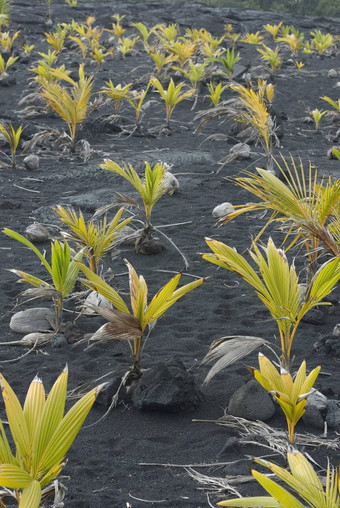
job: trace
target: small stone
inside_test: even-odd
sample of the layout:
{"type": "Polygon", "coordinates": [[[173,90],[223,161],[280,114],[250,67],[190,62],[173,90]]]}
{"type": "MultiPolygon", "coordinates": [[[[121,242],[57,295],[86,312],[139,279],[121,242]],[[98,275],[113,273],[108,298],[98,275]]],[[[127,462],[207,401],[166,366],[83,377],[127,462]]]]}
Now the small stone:
{"type": "Polygon", "coordinates": [[[340,146],[332,146],[327,152],[327,158],[329,159],[338,160],[338,157],[335,155],[334,150],[340,151],[340,146]]]}
{"type": "Polygon", "coordinates": [[[333,330],[333,336],[335,337],[339,337],[340,335],[340,324],[339,324],[335,325],[335,326],[333,330]]]}
{"type": "Polygon", "coordinates": [[[93,309],[89,308],[88,305],[100,307],[108,308],[112,309],[113,307],[112,303],[103,296],[98,293],[94,291],[91,291],[91,292],[86,298],[84,302],[84,307],[83,314],[86,315],[90,316],[91,315],[95,315],[96,313],[93,309]]]}
{"type": "Polygon", "coordinates": [[[73,344],[77,342],[83,338],[83,334],[79,327],[75,324],[71,322],[67,322],[64,327],[63,330],[64,336],[66,337],[67,341],[69,344],[73,344]]]}
{"type": "Polygon", "coordinates": [[[315,405],[309,404],[306,408],[306,410],[302,417],[302,420],[305,425],[318,429],[323,430],[324,428],[324,421],[323,419],[320,411],[315,405]]]}
{"type": "Polygon", "coordinates": [[[138,254],[148,255],[152,255],[161,253],[163,250],[163,245],[159,242],[153,239],[148,239],[139,244],[136,250],[138,254]]]}
{"type": "Polygon", "coordinates": [[[251,149],[249,145],[244,143],[238,143],[232,147],[228,152],[237,155],[237,159],[241,160],[245,160],[250,158],[251,156],[251,149]]]}
{"type": "Polygon", "coordinates": [[[235,212],[235,210],[232,204],[228,202],[225,202],[218,205],[213,209],[212,214],[213,217],[218,218],[224,217],[229,214],[235,212]]]}
{"type": "Polygon", "coordinates": [[[40,159],[37,155],[31,154],[27,156],[26,156],[23,161],[23,164],[27,170],[35,170],[39,169],[40,159]]]}
{"type": "Polygon", "coordinates": [[[322,410],[326,409],[327,405],[327,398],[324,394],[317,390],[316,391],[312,393],[308,396],[307,401],[306,408],[310,405],[312,405],[316,407],[320,410],[322,410]]]}
{"type": "Polygon", "coordinates": [[[251,380],[234,392],[230,399],[228,407],[228,412],[232,415],[254,421],[258,420],[263,421],[269,420],[275,413],[275,407],[271,397],[256,380],[251,380]]]}
{"type": "Polygon", "coordinates": [[[106,411],[111,405],[114,397],[117,398],[117,403],[122,402],[120,401],[128,402],[129,399],[126,388],[122,383],[122,379],[126,372],[126,370],[119,372],[118,371],[116,376],[113,372],[113,378],[107,382],[103,389],[99,393],[96,399],[95,404],[97,406],[102,406],[106,411]]]}
{"type": "Polygon", "coordinates": [[[327,425],[331,428],[339,429],[340,431],[340,401],[331,399],[332,400],[328,400],[327,409],[327,414],[326,419],[327,425]]]}
{"type": "Polygon", "coordinates": [[[21,208],[21,203],[15,202],[5,199],[0,199],[0,209],[17,209],[21,208]]]}
{"type": "Polygon", "coordinates": [[[164,176],[162,182],[164,185],[166,190],[166,194],[172,195],[173,193],[178,191],[179,189],[179,184],[178,180],[171,172],[167,171],[164,176]]]}
{"type": "Polygon", "coordinates": [[[134,230],[131,226],[125,225],[119,232],[119,233],[116,238],[115,243],[119,245],[119,244],[124,245],[135,245],[136,238],[138,234],[135,229],[134,230]]]}
{"type": "Polygon", "coordinates": [[[15,78],[14,77],[9,75],[9,74],[5,72],[0,75],[0,86],[5,87],[9,87],[15,84],[16,82],[15,78]]]}
{"type": "Polygon", "coordinates": [[[319,325],[324,324],[325,320],[325,316],[324,316],[323,312],[317,309],[311,309],[302,319],[303,322],[308,323],[314,325],[319,325]]]}
{"type": "Polygon", "coordinates": [[[192,374],[186,370],[184,364],[179,360],[174,358],[166,362],[160,362],[143,374],[132,394],[132,401],[137,408],[146,411],[156,411],[172,413],[176,413],[194,410],[201,402],[201,395],[200,391],[196,385],[195,380],[192,374]]]}
{"type": "Polygon", "coordinates": [[[13,315],[10,322],[10,327],[14,332],[26,334],[34,332],[43,332],[52,329],[51,323],[55,318],[55,312],[50,309],[46,308],[33,308],[31,309],[27,309],[23,311],[18,312],[13,315]]]}
{"type": "Polygon", "coordinates": [[[229,437],[231,438],[228,438],[224,446],[221,450],[217,455],[218,458],[223,456],[230,455],[230,453],[234,453],[239,451],[241,447],[241,444],[238,438],[234,437],[229,437]]]}
{"type": "Polygon", "coordinates": [[[52,334],[50,340],[51,347],[58,349],[64,347],[68,345],[68,341],[64,334],[52,334]]]}
{"type": "Polygon", "coordinates": [[[331,78],[336,78],[337,76],[337,71],[334,69],[330,69],[328,72],[328,77],[331,78]]]}
{"type": "Polygon", "coordinates": [[[25,231],[26,236],[31,242],[38,243],[47,241],[50,237],[50,236],[49,232],[46,227],[39,223],[35,223],[33,224],[28,226],[25,231]]]}

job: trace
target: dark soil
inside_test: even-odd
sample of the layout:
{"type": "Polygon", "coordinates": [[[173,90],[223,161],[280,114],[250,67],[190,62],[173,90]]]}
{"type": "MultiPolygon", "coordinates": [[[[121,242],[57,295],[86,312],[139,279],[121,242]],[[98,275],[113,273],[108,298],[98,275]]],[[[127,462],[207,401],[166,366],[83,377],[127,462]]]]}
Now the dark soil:
{"type": "MultiPolygon", "coordinates": [[[[216,228],[211,209],[225,201],[237,204],[252,200],[249,195],[224,178],[266,164],[260,147],[252,146],[252,160],[234,162],[218,172],[218,162],[229,150],[235,140],[202,143],[208,134],[229,132],[230,126],[212,121],[200,137],[195,131],[195,113],[209,107],[206,86],[202,84],[198,103],[192,112],[193,101],[184,101],[175,109],[169,135],[150,135],[150,129],[164,125],[165,109],[157,93],[150,92],[151,104],[142,121],[142,131],[129,136],[119,132],[119,125],[103,126],[100,116],[113,113],[113,109],[99,110],[89,117],[78,137],[89,142],[92,150],[90,159],[85,162],[80,156],[63,153],[57,145],[34,150],[41,157],[39,170],[30,173],[22,167],[23,153],[18,152],[18,168],[14,170],[3,167],[0,175],[1,201],[1,225],[23,233],[26,227],[35,221],[44,223],[55,237],[61,225],[50,208],[58,204],[79,206],[88,218],[99,206],[112,202],[119,191],[138,198],[131,188],[118,177],[99,167],[104,158],[129,162],[140,172],[147,160],[152,166],[159,160],[169,163],[180,184],[179,192],[162,198],[153,209],[153,224],[169,226],[164,231],[185,255],[190,265],[181,280],[190,281],[189,275],[211,277],[204,285],[186,296],[169,310],[152,331],[143,353],[143,367],[147,369],[158,362],[178,357],[195,376],[200,386],[208,370],[200,364],[212,341],[225,335],[240,334],[260,336],[277,343],[275,324],[251,289],[236,276],[202,260],[199,253],[208,251],[203,237],[217,238],[244,254],[265,219],[244,216],[220,229],[216,228]]],[[[229,437],[238,436],[238,432],[213,423],[193,422],[192,419],[215,420],[221,417],[233,392],[251,378],[244,364],[257,365],[255,354],[221,372],[203,389],[202,405],[191,413],[173,414],[137,411],[130,402],[122,403],[97,425],[88,427],[103,416],[106,407],[95,405],[70,452],[62,481],[68,489],[64,505],[69,508],[115,507],[158,505],[166,507],[206,507],[208,487],[195,482],[183,467],[171,466],[235,462],[228,466],[199,468],[199,472],[223,478],[226,474],[248,474],[250,463],[245,457],[269,454],[268,449],[247,445],[217,457],[229,437]]],[[[325,95],[337,100],[339,93],[336,83],[340,79],[339,56],[300,55],[306,65],[299,73],[284,49],[284,65],[274,75],[275,94],[274,111],[283,131],[280,148],[275,149],[275,156],[292,154],[297,162],[300,157],[307,170],[309,161],[318,168],[320,175],[338,177],[340,161],[326,159],[327,152],[340,125],[338,119],[315,132],[313,124],[304,122],[307,108],[328,109],[320,97],[325,95]],[[338,70],[337,79],[327,77],[330,69],[338,70]]],[[[112,14],[126,15],[123,21],[127,36],[135,33],[129,23],[141,21],[150,27],[158,23],[178,23],[183,35],[187,27],[206,28],[215,36],[224,34],[224,24],[233,23],[235,32],[254,32],[262,29],[262,24],[283,22],[309,34],[314,28],[340,35],[340,19],[311,18],[208,7],[194,3],[82,3],[72,9],[66,5],[54,5],[53,23],[76,21],[84,22],[89,15],[96,17],[95,25],[110,28],[112,14]]],[[[129,366],[129,350],[125,342],[96,346],[86,352],[84,345],[55,347],[48,345],[13,362],[7,363],[25,352],[19,348],[1,346],[1,371],[22,400],[31,380],[38,372],[48,390],[67,362],[70,389],[115,369],[129,366]]],[[[31,6],[30,2],[13,2],[11,30],[20,29],[29,43],[36,46],[29,62],[21,58],[8,71],[14,82],[8,87],[0,87],[0,121],[24,126],[23,141],[44,128],[65,129],[65,124],[55,115],[45,111],[31,119],[21,117],[19,100],[30,92],[33,73],[28,70],[38,57],[36,52],[48,50],[43,33],[47,31],[45,5],[31,6]]],[[[340,399],[339,357],[324,350],[316,351],[313,345],[331,332],[339,320],[339,288],[332,293],[333,308],[321,307],[321,324],[302,322],[293,346],[297,366],[305,358],[309,369],[323,365],[316,387],[330,398],[340,399]]],[[[132,247],[122,247],[104,260],[104,269],[111,268],[116,275],[112,283],[127,301],[128,278],[123,260],[128,258],[139,274],[144,274],[151,296],[176,272],[184,268],[182,258],[169,242],[160,237],[165,249],[156,256],[137,255],[132,247]]],[[[1,341],[21,338],[9,329],[11,314],[28,306],[15,304],[20,288],[16,284],[16,277],[8,269],[14,268],[45,277],[36,257],[19,243],[2,234],[0,263],[1,275],[1,341]]],[[[147,84],[152,68],[139,40],[134,52],[123,59],[117,54],[106,60],[98,72],[95,63],[86,61],[85,73],[95,75],[95,92],[110,79],[116,84],[135,83],[136,88],[147,84]]],[[[239,82],[244,71],[261,63],[256,47],[240,43],[239,82]]],[[[320,446],[306,450],[321,467],[327,467],[327,457],[337,465],[339,452],[320,446]]],[[[57,61],[77,73],[80,56],[73,50],[64,50],[57,61]]],[[[76,321],[82,334],[93,332],[103,324],[103,318],[81,318],[76,321]]],[[[254,481],[239,487],[244,496],[260,492],[254,481]]],[[[284,418],[278,409],[270,423],[273,427],[285,429],[284,418]]],[[[125,126],[133,123],[133,113],[128,106],[122,108],[125,126]]],[[[74,302],[66,302],[65,318],[72,320],[74,302]]],[[[227,495],[214,493],[209,496],[213,504],[227,495]]],[[[338,441],[338,434],[330,428],[328,438],[338,441]]],[[[314,431],[299,423],[298,432],[314,431]]],[[[49,241],[39,246],[49,252],[49,241]]],[[[2,405],[1,417],[6,418],[2,405]]],[[[273,460],[281,459],[272,453],[273,460]]]]}

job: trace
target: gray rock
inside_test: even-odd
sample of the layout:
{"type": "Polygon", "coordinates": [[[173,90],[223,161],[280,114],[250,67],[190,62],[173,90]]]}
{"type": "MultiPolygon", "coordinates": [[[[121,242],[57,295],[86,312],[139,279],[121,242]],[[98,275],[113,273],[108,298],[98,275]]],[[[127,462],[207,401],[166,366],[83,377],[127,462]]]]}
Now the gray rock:
{"type": "Polygon", "coordinates": [[[249,145],[244,143],[238,143],[232,147],[228,152],[237,155],[237,159],[241,160],[245,160],[250,158],[251,156],[251,149],[249,145]]]}
{"type": "Polygon", "coordinates": [[[52,334],[51,337],[50,341],[51,347],[58,349],[69,345],[67,339],[64,334],[52,334]]]}
{"type": "Polygon", "coordinates": [[[23,164],[27,170],[35,170],[39,169],[40,159],[37,155],[31,154],[27,156],[26,156],[23,161],[23,164]]]}
{"type": "Polygon", "coordinates": [[[46,308],[33,308],[18,312],[12,316],[10,323],[10,327],[14,332],[26,334],[34,332],[41,332],[52,329],[50,322],[50,320],[55,319],[55,312],[50,309],[46,308]]]}
{"type": "Polygon", "coordinates": [[[302,420],[304,424],[317,429],[323,430],[324,428],[324,421],[321,414],[320,410],[315,405],[309,404],[306,408],[306,410],[302,417],[302,420]]]}
{"type": "Polygon", "coordinates": [[[195,383],[193,375],[187,372],[182,362],[176,359],[172,359],[165,363],[163,362],[158,363],[148,371],[144,373],[133,392],[132,397],[132,401],[137,408],[146,411],[157,411],[174,413],[193,410],[201,403],[201,394],[195,383]]]}
{"type": "Polygon", "coordinates": [[[315,406],[320,410],[326,409],[327,405],[327,398],[324,394],[317,390],[316,390],[308,396],[306,406],[311,405],[315,406]]]}
{"type": "Polygon", "coordinates": [[[325,320],[325,316],[324,316],[323,312],[317,309],[311,309],[302,319],[303,322],[315,325],[319,325],[324,324],[325,320]]]}
{"type": "Polygon", "coordinates": [[[256,420],[267,421],[275,414],[275,407],[271,397],[256,380],[251,380],[235,391],[230,399],[228,407],[228,412],[232,415],[254,421],[256,420]]]}
{"type": "Polygon", "coordinates": [[[337,76],[337,71],[334,69],[330,69],[328,72],[328,77],[331,78],[336,78],[337,76]]]}
{"type": "Polygon", "coordinates": [[[218,205],[213,209],[212,214],[213,217],[218,218],[224,217],[229,214],[234,212],[235,210],[232,204],[228,202],[225,202],[218,205]]]}
{"type": "Polygon", "coordinates": [[[330,399],[332,400],[328,400],[327,409],[327,413],[326,420],[327,424],[330,428],[339,429],[340,431],[340,401],[338,400],[330,399]]]}
{"type": "Polygon", "coordinates": [[[221,450],[217,455],[218,459],[220,457],[226,456],[231,454],[229,453],[234,453],[239,451],[241,447],[241,443],[239,439],[235,437],[232,437],[228,438],[224,446],[221,450]]]}
{"type": "Polygon", "coordinates": [[[26,237],[32,242],[36,243],[43,242],[47,241],[50,237],[50,236],[49,232],[46,227],[39,223],[35,223],[28,226],[25,231],[26,237]]]}

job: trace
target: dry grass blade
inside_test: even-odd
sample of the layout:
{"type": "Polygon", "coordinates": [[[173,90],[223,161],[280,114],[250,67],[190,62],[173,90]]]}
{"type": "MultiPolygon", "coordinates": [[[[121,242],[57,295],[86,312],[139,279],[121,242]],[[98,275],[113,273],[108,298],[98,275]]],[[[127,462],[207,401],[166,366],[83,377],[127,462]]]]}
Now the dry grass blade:
{"type": "MultiPolygon", "coordinates": [[[[289,445],[286,431],[275,429],[260,421],[250,421],[244,418],[236,417],[225,412],[224,416],[216,420],[210,420],[210,422],[236,429],[240,433],[243,443],[251,444],[275,450],[286,458],[289,445]],[[255,435],[261,436],[266,444],[246,439],[255,435]]],[[[295,434],[295,445],[317,447],[323,446],[333,450],[340,450],[340,440],[328,439],[327,437],[318,435],[318,436],[308,433],[302,434],[295,434]]],[[[208,420],[192,420],[196,422],[208,422],[208,420]]]]}
{"type": "Polygon", "coordinates": [[[214,477],[203,474],[196,471],[190,467],[185,468],[185,469],[189,476],[195,480],[200,486],[199,489],[207,490],[210,492],[228,494],[236,496],[241,498],[241,495],[235,486],[240,484],[249,482],[254,481],[254,477],[251,475],[242,475],[234,476],[228,475],[222,478],[220,477],[214,477]]]}
{"type": "Polygon", "coordinates": [[[207,384],[219,371],[241,359],[245,356],[249,354],[257,348],[268,343],[265,339],[251,336],[241,336],[237,335],[235,336],[228,336],[215,340],[211,345],[207,355],[203,358],[202,363],[208,363],[217,360],[206,376],[204,384],[207,384]]]}
{"type": "Polygon", "coordinates": [[[117,196],[118,196],[115,201],[115,204],[119,205],[123,205],[125,207],[134,207],[139,208],[138,202],[129,196],[123,193],[117,192],[117,196]]]}

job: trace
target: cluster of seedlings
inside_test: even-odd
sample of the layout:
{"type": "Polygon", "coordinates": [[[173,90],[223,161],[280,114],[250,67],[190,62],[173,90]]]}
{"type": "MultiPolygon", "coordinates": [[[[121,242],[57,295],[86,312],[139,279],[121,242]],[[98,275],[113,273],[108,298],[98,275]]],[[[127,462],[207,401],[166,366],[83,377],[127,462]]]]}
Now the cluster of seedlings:
{"type": "MultiPolygon", "coordinates": [[[[92,16],[84,22],[60,23],[45,34],[46,52],[35,53],[35,47],[25,41],[19,49],[20,31],[3,30],[10,21],[8,3],[3,0],[0,15],[0,80],[6,80],[21,51],[26,53],[32,74],[30,93],[21,99],[22,116],[28,118],[51,110],[67,124],[67,133],[52,131],[40,132],[25,142],[24,151],[44,150],[46,141],[51,136],[76,158],[80,149],[79,132],[91,113],[99,115],[104,105],[113,109],[108,121],[123,125],[122,110],[133,111],[134,120],[123,132],[129,135],[144,133],[142,123],[151,94],[157,93],[165,108],[165,122],[157,134],[171,134],[171,119],[177,104],[194,99],[193,110],[204,89],[212,106],[196,115],[199,131],[214,118],[235,123],[245,144],[251,139],[260,144],[266,156],[266,167],[233,179],[234,183],[257,197],[256,203],[235,206],[218,221],[223,225],[242,214],[262,210],[270,211],[270,218],[248,250],[254,267],[232,247],[216,240],[205,239],[211,252],[202,255],[203,259],[238,274],[252,287],[277,324],[281,347],[276,352],[274,345],[260,337],[228,336],[213,342],[205,362],[216,361],[206,378],[207,383],[219,371],[259,347],[268,347],[275,360],[259,353],[259,367],[250,369],[253,376],[278,402],[286,418],[289,444],[294,445],[294,429],[303,414],[321,366],[308,373],[305,360],[297,369],[292,364],[292,345],[299,324],[306,313],[315,306],[328,304],[326,298],[340,279],[340,180],[320,179],[311,164],[308,171],[294,160],[278,162],[273,157],[273,145],[279,145],[275,117],[271,114],[275,88],[270,78],[282,65],[287,56],[293,60],[293,72],[301,73],[304,66],[301,54],[330,55],[339,52],[339,38],[315,29],[308,38],[292,26],[264,24],[262,32],[239,34],[228,24],[220,37],[215,37],[205,29],[188,29],[182,35],[177,24],[158,24],[150,28],[140,22],[125,27],[123,16],[113,14],[110,28],[97,27],[92,16]],[[93,91],[104,61],[120,58],[137,51],[146,56],[154,69],[142,89],[139,82],[116,83],[110,78],[101,89],[93,91]],[[268,75],[268,80],[245,75],[243,85],[233,80],[234,70],[242,57],[237,47],[241,43],[255,45],[268,75]],[[308,267],[304,280],[286,257],[288,250],[305,250],[308,267]],[[260,239],[275,224],[284,234],[279,249],[270,237],[261,246],[260,239]],[[74,76],[62,60],[69,52],[76,53],[79,61],[78,75],[74,76]],[[88,76],[84,68],[94,65],[96,69],[88,76]]],[[[101,261],[105,254],[115,248],[120,234],[132,219],[123,217],[124,211],[132,206],[140,208],[142,226],[134,234],[136,252],[146,253],[155,228],[150,221],[153,207],[163,195],[174,191],[168,164],[159,162],[152,167],[147,161],[142,177],[131,164],[105,159],[100,166],[130,183],[139,194],[143,207],[126,195],[119,196],[122,206],[110,221],[106,215],[110,207],[98,211],[94,218],[86,220],[81,212],[59,206],[54,210],[63,225],[62,237],[51,242],[50,262],[27,237],[6,227],[2,232],[23,244],[34,252],[47,272],[44,279],[17,269],[12,270],[24,282],[34,287],[23,293],[30,298],[51,296],[55,308],[54,331],[63,331],[63,302],[72,294],[77,281],[103,297],[105,306],[88,304],[89,308],[108,320],[90,339],[90,344],[124,339],[129,344],[133,360],[124,384],[133,386],[143,374],[141,357],[143,341],[154,323],[179,299],[202,284],[206,279],[199,278],[178,288],[182,273],[175,274],[148,302],[148,286],[143,276],[138,274],[128,261],[130,307],[102,275],[101,261]]],[[[67,376],[65,368],[46,400],[42,382],[37,377],[31,384],[23,408],[2,375],[1,382],[8,420],[16,451],[14,456],[0,422],[0,483],[6,490],[1,491],[0,505],[4,507],[3,497],[12,495],[20,507],[36,508],[51,491],[46,487],[61,472],[64,457],[93,403],[100,386],[88,393],[64,416],[67,376]]],[[[288,491],[266,475],[253,471],[253,475],[270,496],[220,501],[219,506],[303,506],[293,492],[309,506],[339,508],[340,472],[330,466],[323,484],[307,459],[292,446],[287,446],[290,472],[270,462],[257,460],[290,486],[288,491]]],[[[14,169],[23,126],[1,123],[0,134],[10,147],[10,164],[14,169]]],[[[332,111],[313,109],[309,111],[317,130],[321,121],[340,116],[340,99],[323,96],[332,111]]],[[[339,147],[331,147],[333,157],[340,159],[339,147]]],[[[225,164],[234,159],[228,155],[221,163],[225,164]]],[[[77,0],[66,0],[72,8],[77,0]]]]}

